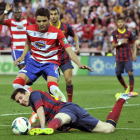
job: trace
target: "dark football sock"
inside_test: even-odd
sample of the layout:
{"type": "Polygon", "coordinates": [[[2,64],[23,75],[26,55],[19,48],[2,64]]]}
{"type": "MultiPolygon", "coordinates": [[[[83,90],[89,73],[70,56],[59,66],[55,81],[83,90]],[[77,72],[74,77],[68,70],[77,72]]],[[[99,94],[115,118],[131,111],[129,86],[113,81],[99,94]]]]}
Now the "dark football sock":
{"type": "Polygon", "coordinates": [[[122,99],[118,99],[116,102],[116,103],[113,108],[108,115],[107,118],[106,122],[111,123],[115,128],[116,126],[116,124],[119,118],[123,105],[125,101],[125,100],[121,98],[122,99]]]}
{"type": "Polygon", "coordinates": [[[130,75],[129,78],[130,91],[131,93],[133,91],[134,85],[134,76],[132,75],[130,75]]]}
{"type": "Polygon", "coordinates": [[[56,118],[51,121],[49,123],[47,127],[48,128],[53,128],[51,129],[55,130],[61,126],[61,120],[57,118],[56,118]]]}
{"type": "Polygon", "coordinates": [[[70,85],[66,85],[66,89],[68,98],[68,102],[72,102],[73,92],[73,85],[68,86],[70,85]]]}

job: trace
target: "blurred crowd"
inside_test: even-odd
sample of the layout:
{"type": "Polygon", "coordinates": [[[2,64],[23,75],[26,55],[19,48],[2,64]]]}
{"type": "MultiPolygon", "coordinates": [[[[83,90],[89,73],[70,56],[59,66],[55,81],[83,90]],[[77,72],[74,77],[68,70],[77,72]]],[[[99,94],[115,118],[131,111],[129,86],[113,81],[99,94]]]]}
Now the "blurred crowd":
{"type": "MultiPolygon", "coordinates": [[[[135,36],[135,38],[137,46],[137,54],[140,55],[140,0],[0,0],[0,15],[3,13],[6,2],[9,1],[14,6],[12,7],[17,6],[21,7],[22,11],[22,18],[27,18],[31,25],[35,23],[35,19],[34,15],[36,10],[41,7],[44,7],[49,9],[53,7],[57,7],[59,9],[60,13],[60,20],[71,25],[78,36],[81,49],[85,46],[89,48],[93,48],[98,51],[112,52],[113,50],[110,38],[112,33],[112,31],[117,29],[116,20],[118,16],[124,17],[126,22],[126,28],[133,32],[135,36]]],[[[2,42],[7,44],[4,44],[4,47],[8,47],[10,46],[10,42],[4,42],[5,38],[9,37],[10,39],[10,34],[8,28],[4,26],[0,25],[0,49],[2,45],[2,42]]],[[[12,10],[6,17],[5,15],[5,19],[9,19],[14,17],[13,16],[12,10]]],[[[71,37],[68,38],[68,39],[70,43],[74,45],[74,43],[71,37]]]]}

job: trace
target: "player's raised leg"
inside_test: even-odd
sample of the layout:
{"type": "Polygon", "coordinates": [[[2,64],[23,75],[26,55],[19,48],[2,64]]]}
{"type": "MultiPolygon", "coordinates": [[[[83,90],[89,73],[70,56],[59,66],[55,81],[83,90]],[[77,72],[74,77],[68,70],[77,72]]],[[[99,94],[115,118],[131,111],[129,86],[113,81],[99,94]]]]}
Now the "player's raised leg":
{"type": "Polygon", "coordinates": [[[132,97],[134,96],[129,96],[131,95],[124,93],[126,94],[120,93],[119,92],[119,96],[117,96],[116,95],[117,99],[116,103],[113,108],[108,115],[106,121],[106,123],[101,121],[99,121],[95,128],[91,131],[93,132],[106,133],[110,133],[114,132],[114,131],[116,127],[117,122],[119,118],[122,108],[124,103],[132,97]]]}
{"type": "Polygon", "coordinates": [[[64,102],[66,102],[66,99],[64,95],[60,90],[57,83],[58,81],[59,80],[55,77],[51,76],[47,76],[47,78],[48,84],[47,82],[48,88],[50,92],[51,93],[59,99],[64,102]]]}

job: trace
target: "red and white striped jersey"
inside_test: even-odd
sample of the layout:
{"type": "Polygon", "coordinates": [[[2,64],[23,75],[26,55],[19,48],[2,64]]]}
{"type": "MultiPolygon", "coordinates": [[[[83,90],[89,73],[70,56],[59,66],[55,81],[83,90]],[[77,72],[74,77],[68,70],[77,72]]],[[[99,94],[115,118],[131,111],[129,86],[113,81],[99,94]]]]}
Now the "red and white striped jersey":
{"type": "Polygon", "coordinates": [[[8,19],[4,21],[5,25],[7,25],[9,27],[11,34],[11,39],[12,43],[11,45],[11,49],[22,50],[23,50],[26,42],[27,37],[26,34],[26,28],[29,24],[29,22],[25,19],[23,19],[20,21],[19,22],[14,19],[8,19]]]}
{"type": "Polygon", "coordinates": [[[48,30],[46,32],[42,32],[38,31],[38,27],[35,23],[34,25],[29,25],[26,30],[27,30],[27,38],[30,40],[31,44],[31,58],[41,63],[45,63],[49,62],[57,64],[59,67],[60,63],[59,55],[61,55],[59,50],[62,46],[65,50],[67,47],[71,47],[72,46],[68,43],[66,38],[61,30],[56,28],[56,27],[49,25],[48,30]]]}

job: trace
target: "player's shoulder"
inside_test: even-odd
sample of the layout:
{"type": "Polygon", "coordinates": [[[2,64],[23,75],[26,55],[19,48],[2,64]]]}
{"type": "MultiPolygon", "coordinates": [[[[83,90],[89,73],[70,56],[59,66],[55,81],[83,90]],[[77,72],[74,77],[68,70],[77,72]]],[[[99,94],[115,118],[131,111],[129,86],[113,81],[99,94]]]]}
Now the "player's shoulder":
{"type": "Polygon", "coordinates": [[[72,27],[67,23],[61,22],[61,25],[66,26],[68,28],[72,27]]]}
{"type": "Polygon", "coordinates": [[[36,30],[37,29],[37,25],[35,24],[31,24],[33,25],[28,25],[26,29],[27,30],[36,30]]]}
{"type": "Polygon", "coordinates": [[[57,33],[62,31],[61,30],[51,25],[49,25],[48,33],[49,32],[57,33]]]}

